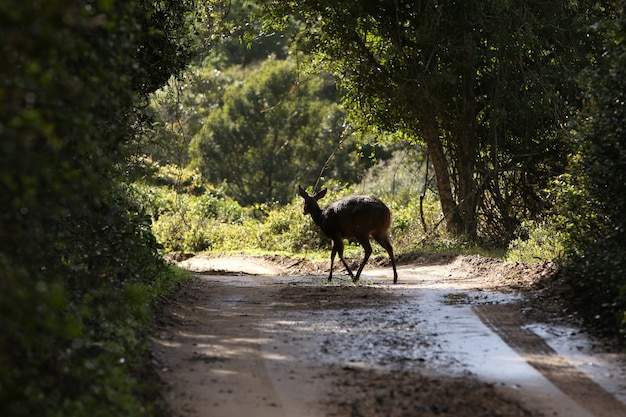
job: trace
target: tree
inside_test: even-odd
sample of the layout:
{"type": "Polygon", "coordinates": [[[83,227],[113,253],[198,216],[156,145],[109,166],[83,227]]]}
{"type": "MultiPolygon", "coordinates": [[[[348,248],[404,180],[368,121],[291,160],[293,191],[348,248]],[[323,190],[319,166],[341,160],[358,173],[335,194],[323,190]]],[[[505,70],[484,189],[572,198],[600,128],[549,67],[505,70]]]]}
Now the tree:
{"type": "Polygon", "coordinates": [[[214,8],[213,14],[218,16],[208,36],[208,48],[200,50],[187,70],[169,80],[168,84],[154,94],[151,98],[149,113],[154,123],[148,140],[141,144],[141,150],[154,160],[166,164],[176,164],[181,167],[189,165],[189,147],[191,139],[198,133],[209,113],[222,106],[224,91],[232,84],[242,82],[254,68],[270,57],[279,60],[287,59],[288,43],[283,34],[275,31],[268,33],[263,31],[261,24],[253,19],[256,3],[251,0],[236,0],[221,3],[214,8]]]}
{"type": "Polygon", "coordinates": [[[211,35],[211,46],[206,55],[200,56],[202,66],[215,68],[222,70],[232,66],[247,67],[263,61],[271,56],[275,57],[280,60],[287,58],[289,46],[285,34],[278,30],[265,30],[262,24],[254,18],[259,9],[256,0],[233,0],[228,2],[228,7],[224,12],[223,19],[219,20],[211,35]]]}
{"type": "MultiPolygon", "coordinates": [[[[295,186],[298,182],[313,184],[326,160],[340,141],[343,129],[343,114],[334,102],[334,85],[321,77],[314,77],[303,80],[299,79],[292,62],[269,59],[263,63],[243,81],[227,86],[221,106],[209,114],[201,131],[194,138],[191,145],[192,165],[201,169],[204,176],[214,183],[220,183],[225,180],[234,198],[244,205],[277,201],[282,202],[291,201],[294,195],[295,186]]],[[[348,180],[355,179],[355,170],[348,160],[347,152],[339,152],[330,168],[341,173],[340,177],[348,180]]]]}
{"type": "Polygon", "coordinates": [[[498,221],[504,232],[510,233],[517,223],[516,216],[534,217],[542,208],[539,192],[552,176],[564,169],[563,146],[556,133],[568,116],[570,107],[577,107],[576,90],[572,76],[588,62],[589,40],[581,29],[593,8],[593,3],[562,1],[551,2],[433,1],[390,0],[373,2],[303,0],[296,2],[265,0],[264,18],[280,26],[294,18],[304,27],[295,40],[300,48],[326,64],[322,67],[336,75],[355,123],[393,131],[402,130],[411,141],[424,141],[436,174],[437,188],[448,231],[457,236],[476,238],[481,212],[484,220],[482,227],[488,226],[486,220],[498,221]]]}
{"type": "Polygon", "coordinates": [[[564,273],[567,280],[570,298],[592,329],[599,331],[614,338],[622,345],[626,344],[626,128],[626,24],[624,8],[614,18],[599,22],[595,27],[606,39],[597,67],[587,70],[581,79],[586,87],[586,105],[576,124],[575,138],[578,144],[577,152],[572,155],[568,175],[562,177],[556,191],[562,200],[558,207],[563,226],[568,234],[566,267],[564,273]]]}
{"type": "Polygon", "coordinates": [[[151,130],[140,144],[141,152],[163,165],[174,164],[180,167],[186,167],[189,163],[189,147],[191,140],[200,130],[208,114],[220,105],[225,88],[240,78],[232,71],[221,71],[211,67],[199,66],[192,66],[181,74],[170,79],[168,84],[151,95],[150,107],[146,110],[153,122],[151,130]]]}
{"type": "Polygon", "coordinates": [[[0,112],[0,293],[0,321],[3,327],[0,336],[0,414],[15,416],[139,415],[147,413],[136,397],[142,390],[130,374],[139,364],[137,353],[141,345],[134,332],[146,311],[148,294],[165,269],[145,214],[128,200],[121,184],[130,168],[127,159],[145,120],[143,111],[146,96],[183,68],[192,55],[190,17],[196,12],[194,0],[132,0],[123,2],[99,1],[40,0],[29,2],[7,0],[0,4],[1,63],[0,112]]]}

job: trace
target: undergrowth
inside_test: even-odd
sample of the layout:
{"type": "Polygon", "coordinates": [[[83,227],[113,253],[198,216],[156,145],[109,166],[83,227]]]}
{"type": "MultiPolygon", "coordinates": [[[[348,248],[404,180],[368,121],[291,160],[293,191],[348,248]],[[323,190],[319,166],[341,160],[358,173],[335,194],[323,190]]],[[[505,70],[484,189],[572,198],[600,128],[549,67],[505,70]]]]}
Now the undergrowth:
{"type": "MultiPolygon", "coordinates": [[[[256,251],[302,253],[326,250],[330,245],[310,216],[302,215],[302,202],[295,189],[293,201],[286,205],[270,205],[242,207],[218,188],[205,184],[190,191],[189,187],[196,175],[194,171],[180,170],[174,175],[171,167],[156,167],[152,176],[131,186],[131,192],[153,220],[153,232],[166,253],[201,252],[256,251]]],[[[424,215],[420,215],[420,205],[419,196],[402,203],[389,199],[385,199],[393,214],[392,233],[396,252],[415,250],[426,242],[446,236],[443,230],[432,230],[441,215],[434,196],[421,203],[424,215]]],[[[337,198],[358,192],[355,188],[339,184],[329,183],[329,195],[319,203],[323,206],[337,198]]],[[[147,164],[154,165],[151,161],[145,160],[147,164]]],[[[375,253],[382,249],[375,247],[375,253]]]]}
{"type": "Polygon", "coordinates": [[[564,248],[565,236],[563,232],[557,229],[554,223],[526,221],[522,223],[521,229],[518,233],[519,237],[510,242],[505,257],[506,261],[512,263],[518,262],[525,263],[535,263],[550,260],[560,259],[564,254],[564,248]]]}
{"type": "MultiPolygon", "coordinates": [[[[226,195],[223,189],[203,182],[197,172],[170,166],[161,167],[149,160],[144,160],[151,175],[131,187],[136,199],[153,218],[153,232],[166,253],[192,253],[203,252],[226,253],[285,254],[293,256],[327,257],[330,243],[310,217],[302,214],[302,201],[295,191],[293,201],[286,205],[262,205],[243,207],[226,195]]],[[[558,234],[543,223],[524,223],[516,240],[512,241],[508,248],[479,242],[468,242],[450,237],[441,224],[441,212],[435,195],[431,193],[421,200],[419,195],[381,196],[392,211],[392,239],[395,254],[416,252],[473,254],[515,262],[531,263],[558,257],[562,249],[558,234]]],[[[319,202],[322,207],[338,198],[361,192],[357,187],[328,182],[329,195],[319,202]]],[[[347,243],[346,256],[362,257],[362,250],[357,244],[347,243]]],[[[377,245],[373,245],[374,255],[386,253],[377,245]]]]}

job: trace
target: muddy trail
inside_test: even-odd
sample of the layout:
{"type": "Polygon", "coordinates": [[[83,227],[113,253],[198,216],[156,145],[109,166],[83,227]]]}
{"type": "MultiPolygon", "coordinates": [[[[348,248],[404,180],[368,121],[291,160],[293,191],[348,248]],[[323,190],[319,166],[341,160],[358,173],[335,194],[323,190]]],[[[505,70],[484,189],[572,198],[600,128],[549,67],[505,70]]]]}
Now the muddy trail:
{"type": "Polygon", "coordinates": [[[524,416],[607,417],[626,416],[626,357],[603,351],[577,328],[562,322],[545,321],[517,290],[551,272],[548,265],[522,269],[475,257],[414,258],[401,261],[398,284],[392,284],[391,268],[370,262],[357,285],[339,272],[329,284],[322,265],[311,265],[302,260],[245,257],[215,258],[198,255],[178,264],[196,273],[162,309],[152,340],[153,361],[164,384],[164,393],[172,416],[272,416],[283,417],[324,416],[524,416]]]}

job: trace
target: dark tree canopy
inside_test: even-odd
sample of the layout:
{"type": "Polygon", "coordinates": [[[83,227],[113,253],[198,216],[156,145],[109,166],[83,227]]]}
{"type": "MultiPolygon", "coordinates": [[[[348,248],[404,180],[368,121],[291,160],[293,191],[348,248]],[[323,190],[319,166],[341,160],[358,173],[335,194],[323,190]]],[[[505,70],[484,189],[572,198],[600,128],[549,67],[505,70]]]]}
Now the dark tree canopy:
{"type": "Polygon", "coordinates": [[[577,151],[572,157],[569,175],[562,177],[557,191],[563,202],[559,207],[563,225],[569,236],[566,275],[568,279],[569,293],[578,309],[593,327],[616,338],[622,346],[626,343],[626,22],[622,11],[616,19],[604,21],[597,28],[606,38],[604,49],[596,67],[585,72],[582,80],[586,86],[587,104],[576,125],[577,151]]]}
{"type": "Polygon", "coordinates": [[[511,233],[520,218],[537,216],[543,208],[538,194],[552,176],[564,168],[564,145],[557,135],[572,108],[578,106],[576,85],[573,77],[590,60],[591,40],[583,30],[596,3],[562,1],[496,2],[485,0],[459,1],[383,1],[379,2],[319,1],[277,2],[263,1],[267,19],[283,26],[291,18],[301,22],[302,30],[297,38],[299,48],[322,60],[324,66],[338,77],[354,122],[390,130],[403,130],[409,139],[425,143],[436,172],[438,193],[449,231],[456,235],[472,238],[482,228],[485,233],[511,233]]]}
{"type": "Polygon", "coordinates": [[[163,267],[147,217],[127,201],[121,181],[127,175],[129,147],[136,139],[144,119],[142,113],[145,97],[182,69],[191,55],[189,18],[196,12],[196,1],[171,1],[132,0],[127,2],[56,0],[19,1],[7,0],[0,5],[1,60],[0,65],[0,261],[0,321],[3,327],[0,336],[0,415],[140,415],[144,409],[134,401],[128,366],[118,362],[137,347],[130,337],[140,318],[130,313],[130,305],[146,305],[141,296],[156,281],[163,267]],[[125,334],[115,333],[114,323],[124,323],[125,334]]]}

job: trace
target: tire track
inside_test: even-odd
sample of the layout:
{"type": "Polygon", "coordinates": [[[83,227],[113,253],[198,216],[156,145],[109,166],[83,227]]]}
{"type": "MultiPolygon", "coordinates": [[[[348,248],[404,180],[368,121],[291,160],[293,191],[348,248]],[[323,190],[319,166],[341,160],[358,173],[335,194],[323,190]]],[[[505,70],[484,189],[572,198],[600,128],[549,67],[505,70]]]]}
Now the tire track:
{"type": "Polygon", "coordinates": [[[574,367],[554,350],[540,337],[531,331],[523,328],[524,324],[518,306],[507,304],[489,304],[472,307],[474,311],[487,326],[498,335],[527,362],[563,392],[596,417],[607,417],[626,416],[626,405],[615,398],[585,374],[574,367]]]}
{"type": "Polygon", "coordinates": [[[168,385],[167,399],[173,417],[194,416],[237,417],[251,415],[259,417],[319,417],[324,414],[320,406],[312,408],[308,405],[320,398],[313,374],[304,365],[294,366],[290,359],[279,357],[263,348],[274,338],[281,339],[283,334],[263,332],[263,322],[274,316],[272,309],[279,287],[274,278],[257,276],[197,276],[166,310],[164,316],[169,321],[160,323],[158,332],[153,338],[152,349],[160,375],[168,385]]]}
{"type": "Polygon", "coordinates": [[[267,288],[262,290],[255,286],[232,287],[220,285],[207,285],[200,282],[198,287],[189,290],[185,296],[188,303],[172,306],[171,315],[185,319],[181,326],[167,326],[154,344],[155,355],[161,363],[162,374],[168,374],[167,381],[175,381],[176,385],[171,387],[170,404],[177,412],[176,416],[189,415],[217,415],[224,417],[245,415],[253,408],[258,416],[281,416],[280,401],[274,389],[260,352],[262,342],[259,331],[259,324],[266,311],[267,288]]]}

